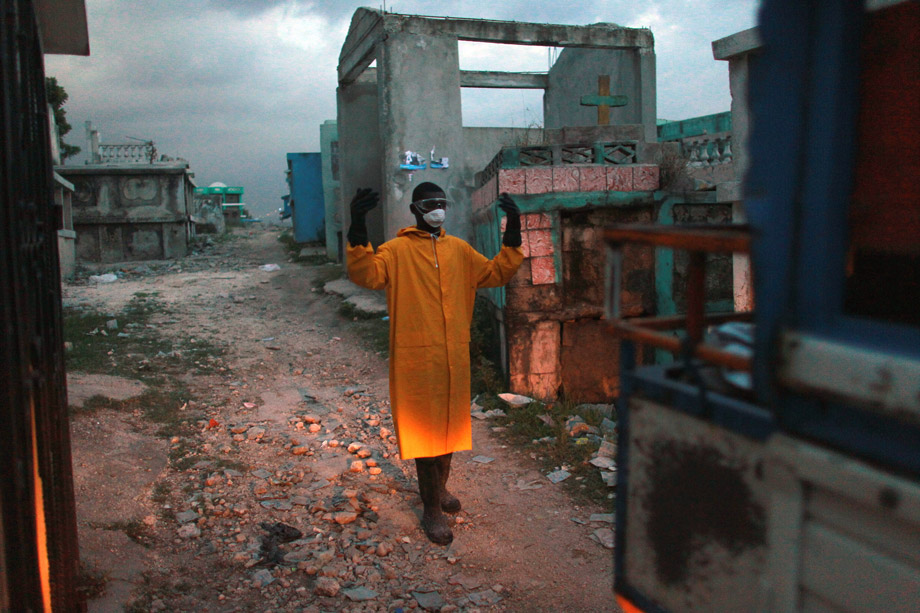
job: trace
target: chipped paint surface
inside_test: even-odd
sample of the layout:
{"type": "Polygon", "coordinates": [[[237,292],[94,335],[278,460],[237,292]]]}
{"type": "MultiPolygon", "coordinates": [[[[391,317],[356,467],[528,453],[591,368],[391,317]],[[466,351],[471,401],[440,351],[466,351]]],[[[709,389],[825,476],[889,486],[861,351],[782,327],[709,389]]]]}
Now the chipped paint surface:
{"type": "Polygon", "coordinates": [[[648,514],[646,526],[648,540],[653,545],[657,575],[663,583],[672,585],[687,580],[691,558],[708,542],[715,541],[735,556],[745,549],[765,544],[765,510],[753,501],[752,494],[742,475],[745,467],[738,465],[714,447],[682,443],[661,439],[651,443],[651,465],[649,471],[649,488],[644,501],[648,514]]]}

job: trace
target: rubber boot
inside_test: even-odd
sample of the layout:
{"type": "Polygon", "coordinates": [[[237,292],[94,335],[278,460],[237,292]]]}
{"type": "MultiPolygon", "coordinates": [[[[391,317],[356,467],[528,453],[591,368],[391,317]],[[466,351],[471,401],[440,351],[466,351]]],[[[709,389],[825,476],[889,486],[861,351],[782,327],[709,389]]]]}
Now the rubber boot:
{"type": "Polygon", "coordinates": [[[453,541],[453,535],[446,517],[442,514],[440,498],[439,464],[436,458],[416,458],[416,464],[420,494],[423,502],[423,514],[421,525],[426,535],[431,542],[441,545],[448,545],[453,541]]]}
{"type": "Polygon", "coordinates": [[[440,497],[440,504],[442,511],[449,513],[458,513],[461,509],[461,504],[458,498],[452,495],[446,488],[446,484],[449,478],[452,453],[437,456],[439,471],[440,497]]]}

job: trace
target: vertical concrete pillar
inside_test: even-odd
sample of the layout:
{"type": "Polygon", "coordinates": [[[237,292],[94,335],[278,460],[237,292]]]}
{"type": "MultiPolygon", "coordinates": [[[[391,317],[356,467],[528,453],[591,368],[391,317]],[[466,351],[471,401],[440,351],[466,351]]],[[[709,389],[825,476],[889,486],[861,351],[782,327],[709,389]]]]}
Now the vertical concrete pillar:
{"type": "Polygon", "coordinates": [[[656,74],[656,59],[654,48],[641,48],[637,50],[639,67],[639,79],[641,84],[639,101],[640,107],[641,121],[645,130],[645,141],[652,143],[657,142],[657,97],[656,74]]]}
{"type": "MultiPolygon", "coordinates": [[[[715,60],[727,60],[729,64],[729,76],[731,97],[733,166],[736,180],[732,186],[720,186],[717,190],[725,192],[725,196],[716,196],[721,200],[732,201],[732,218],[735,223],[744,223],[746,219],[742,198],[744,180],[749,163],[748,148],[748,140],[750,132],[750,115],[748,102],[750,66],[756,59],[761,47],[758,28],[751,28],[711,43],[715,60]]],[[[735,311],[749,311],[754,308],[753,287],[749,257],[745,254],[733,254],[734,296],[735,311]]]]}
{"type": "Polygon", "coordinates": [[[471,232],[469,191],[462,163],[464,143],[462,122],[458,43],[455,36],[431,36],[402,32],[391,32],[379,46],[377,58],[380,75],[380,118],[382,149],[381,174],[383,179],[384,229],[387,238],[392,238],[400,228],[416,224],[409,210],[412,190],[421,182],[429,181],[440,185],[458,207],[449,213],[445,228],[452,234],[468,239],[471,232]],[[439,170],[428,168],[410,173],[399,168],[404,151],[412,150],[427,158],[432,147],[436,147],[436,157],[449,157],[451,168],[439,170]]]}
{"type": "Polygon", "coordinates": [[[320,140],[322,167],[322,181],[324,201],[325,241],[326,256],[331,260],[338,260],[343,251],[342,247],[339,243],[339,236],[344,240],[344,236],[342,231],[340,175],[338,145],[338,133],[336,121],[326,120],[320,127],[320,140]]]}
{"type": "MultiPolygon", "coordinates": [[[[338,216],[342,223],[343,238],[350,224],[348,206],[357,188],[369,187],[384,193],[384,180],[381,174],[382,161],[380,155],[381,148],[380,127],[378,120],[378,82],[376,69],[369,68],[352,83],[337,88],[337,121],[339,136],[341,191],[338,216]]],[[[371,243],[375,247],[393,236],[385,236],[383,207],[379,206],[368,215],[367,224],[371,243]]]]}

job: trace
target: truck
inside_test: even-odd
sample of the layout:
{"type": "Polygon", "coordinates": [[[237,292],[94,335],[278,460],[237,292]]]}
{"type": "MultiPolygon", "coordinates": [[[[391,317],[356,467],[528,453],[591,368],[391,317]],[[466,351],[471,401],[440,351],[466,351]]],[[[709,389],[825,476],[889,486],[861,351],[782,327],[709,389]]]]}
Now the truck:
{"type": "Polygon", "coordinates": [[[619,226],[605,229],[608,252],[607,318],[620,343],[621,390],[618,427],[614,592],[623,611],[920,611],[920,153],[920,3],[892,0],[763,0],[758,23],[763,48],[751,70],[749,90],[752,119],[750,165],[744,184],[745,224],[683,227],[619,226]],[[621,318],[618,307],[622,250],[629,243],[688,252],[686,312],[677,317],[621,318]],[[750,254],[754,309],[748,312],[708,313],[705,308],[707,265],[712,253],[750,254]],[[675,356],[670,361],[651,358],[661,350],[675,356]]]}

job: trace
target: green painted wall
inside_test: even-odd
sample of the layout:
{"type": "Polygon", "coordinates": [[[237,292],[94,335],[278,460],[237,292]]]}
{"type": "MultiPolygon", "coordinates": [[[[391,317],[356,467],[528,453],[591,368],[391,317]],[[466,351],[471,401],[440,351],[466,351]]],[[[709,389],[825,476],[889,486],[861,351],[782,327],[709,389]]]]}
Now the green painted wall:
{"type": "Polygon", "coordinates": [[[706,134],[712,134],[732,131],[732,116],[730,111],[692,118],[683,120],[667,122],[657,126],[658,136],[658,142],[671,141],[706,134]]]}

